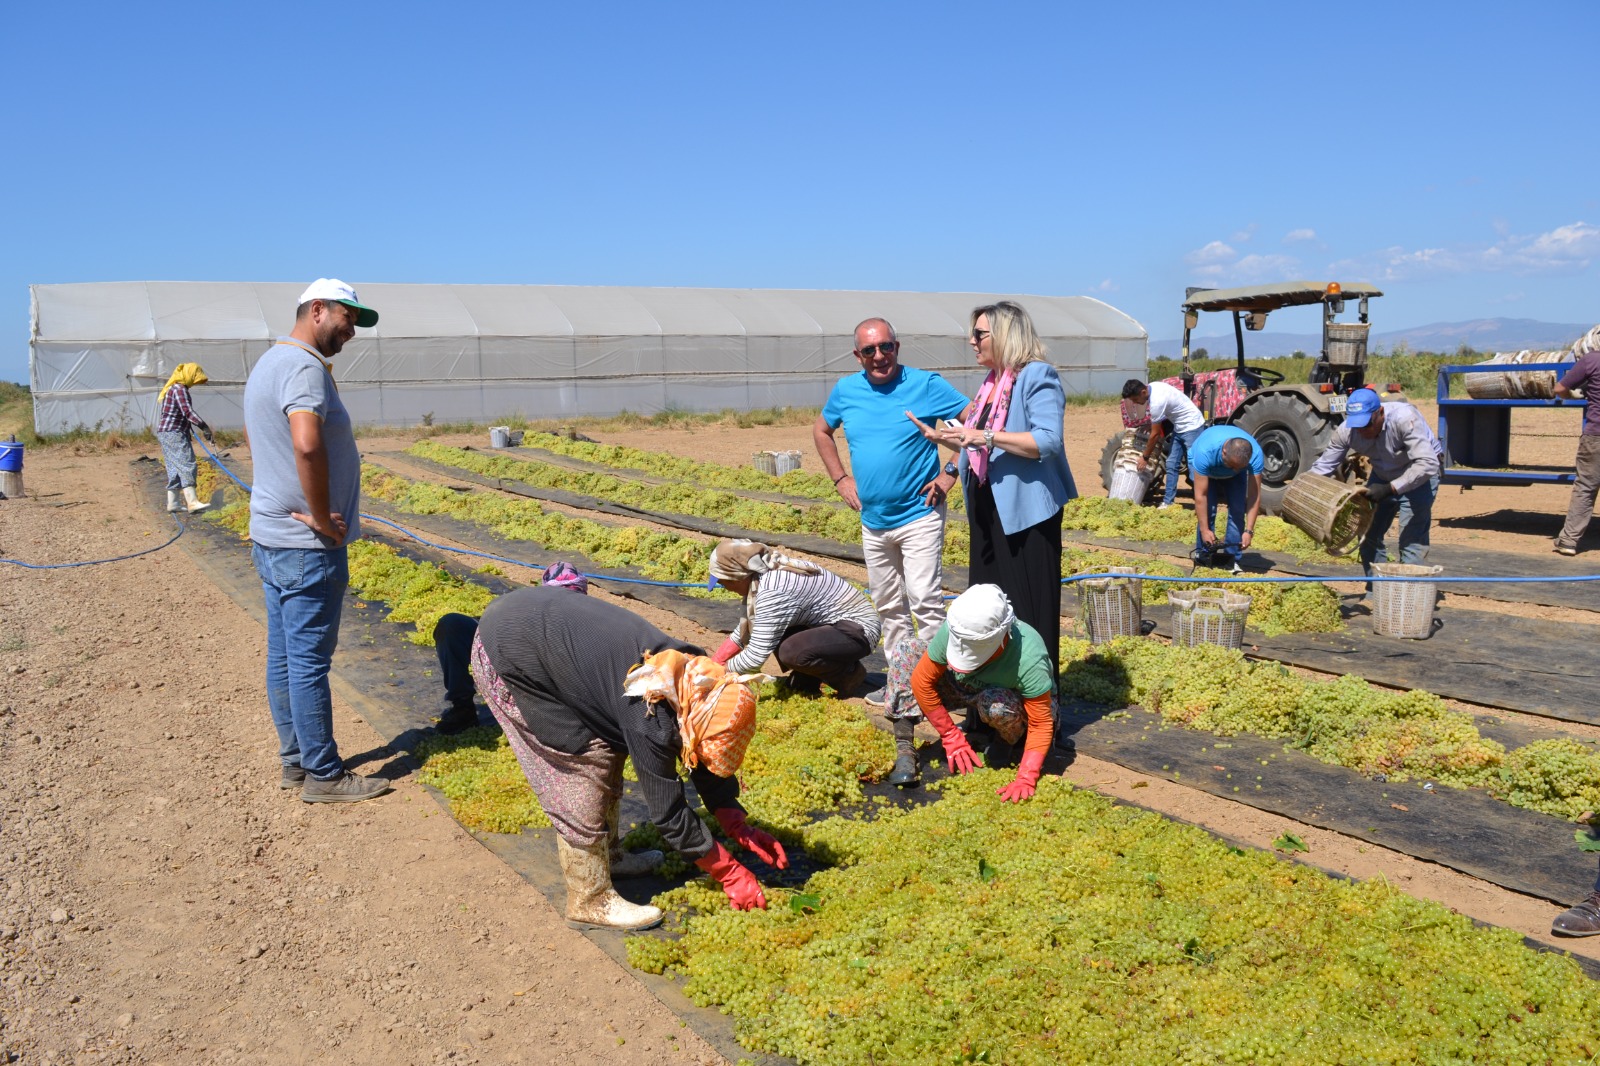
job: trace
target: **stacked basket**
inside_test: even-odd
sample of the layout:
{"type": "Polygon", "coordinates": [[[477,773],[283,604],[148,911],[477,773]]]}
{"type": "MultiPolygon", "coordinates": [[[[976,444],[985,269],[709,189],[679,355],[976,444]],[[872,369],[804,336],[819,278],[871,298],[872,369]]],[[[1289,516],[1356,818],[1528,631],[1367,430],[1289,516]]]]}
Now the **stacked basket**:
{"type": "Polygon", "coordinates": [[[1292,479],[1280,504],[1280,516],[1303,531],[1332,555],[1345,555],[1359,543],[1372,521],[1372,505],[1359,487],[1321,475],[1305,473],[1292,479]]]}
{"type": "MultiPolygon", "coordinates": [[[[1472,373],[1464,375],[1467,394],[1474,399],[1548,399],[1553,397],[1558,375],[1553,371],[1531,371],[1502,370],[1488,373],[1472,373]]],[[[1521,364],[1556,363],[1570,359],[1568,352],[1538,352],[1524,350],[1516,353],[1498,353],[1480,365],[1513,366],[1521,364]]]]}
{"type": "MultiPolygon", "coordinates": [[[[1136,577],[1089,578],[1078,582],[1078,620],[1086,627],[1091,644],[1100,644],[1119,636],[1137,636],[1142,634],[1142,580],[1136,577]]],[[[1110,574],[1138,574],[1135,568],[1114,566],[1107,569],[1110,574]]]]}
{"type": "Polygon", "coordinates": [[[795,449],[787,451],[757,451],[752,456],[753,466],[760,472],[775,476],[779,476],[801,468],[801,453],[795,449]]]}
{"type": "Polygon", "coordinates": [[[1134,432],[1130,431],[1124,434],[1124,440],[1113,460],[1112,478],[1108,493],[1110,498],[1138,503],[1143,501],[1153,476],[1153,471],[1147,470],[1142,472],[1138,469],[1143,450],[1137,446],[1134,432]]]}
{"type": "Polygon", "coordinates": [[[1247,616],[1251,605],[1250,597],[1233,591],[1216,589],[1170,591],[1167,597],[1173,608],[1174,643],[1185,648],[1201,644],[1211,644],[1238,650],[1242,648],[1247,616]]]}

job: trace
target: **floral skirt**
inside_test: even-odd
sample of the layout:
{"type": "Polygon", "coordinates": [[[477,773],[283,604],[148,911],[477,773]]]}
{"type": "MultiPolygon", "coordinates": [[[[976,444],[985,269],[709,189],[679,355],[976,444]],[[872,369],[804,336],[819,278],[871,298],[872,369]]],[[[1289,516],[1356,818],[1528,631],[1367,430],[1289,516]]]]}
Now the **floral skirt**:
{"type": "Polygon", "coordinates": [[[576,846],[590,846],[608,836],[607,813],[612,803],[621,797],[624,757],[597,738],[582,753],[568,754],[542,744],[527,724],[508,686],[493,668],[479,638],[474,636],[471,653],[472,671],[477,688],[503,730],[509,744],[539,802],[560,837],[576,846]]]}
{"type": "MultiPolygon", "coordinates": [[[[946,670],[937,683],[937,692],[946,709],[973,712],[1008,744],[1015,744],[1025,736],[1028,724],[1023,699],[1016,691],[999,687],[988,687],[976,690],[968,689],[957,681],[953,672],[946,670]]],[[[922,716],[911,687],[911,675],[927,649],[927,641],[913,637],[901,640],[888,654],[888,684],[886,689],[885,714],[891,719],[903,718],[914,719],[922,716]]]]}

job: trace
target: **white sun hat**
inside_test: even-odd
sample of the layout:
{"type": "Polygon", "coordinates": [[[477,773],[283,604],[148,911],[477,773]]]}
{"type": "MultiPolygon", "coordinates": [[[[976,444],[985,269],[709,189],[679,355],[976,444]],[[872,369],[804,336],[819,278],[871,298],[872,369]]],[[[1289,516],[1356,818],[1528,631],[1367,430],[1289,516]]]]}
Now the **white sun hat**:
{"type": "Polygon", "coordinates": [[[1008,599],[997,585],[981,584],[970,587],[952,602],[947,615],[947,664],[953,670],[963,673],[975,671],[990,659],[1001,645],[1015,620],[1015,613],[1008,599]]]}

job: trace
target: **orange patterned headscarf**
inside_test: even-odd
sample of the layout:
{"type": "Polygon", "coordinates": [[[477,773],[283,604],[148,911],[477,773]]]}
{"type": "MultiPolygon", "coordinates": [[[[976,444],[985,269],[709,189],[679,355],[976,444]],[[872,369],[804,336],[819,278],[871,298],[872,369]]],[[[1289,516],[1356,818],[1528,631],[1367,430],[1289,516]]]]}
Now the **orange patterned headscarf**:
{"type": "Polygon", "coordinates": [[[665,701],[676,713],[681,739],[681,758],[690,770],[702,765],[718,777],[730,777],[739,769],[755,731],[756,696],[744,679],[707,656],[689,656],[677,650],[666,650],[650,656],[628,672],[623,685],[626,695],[643,697],[650,706],[665,701]]]}

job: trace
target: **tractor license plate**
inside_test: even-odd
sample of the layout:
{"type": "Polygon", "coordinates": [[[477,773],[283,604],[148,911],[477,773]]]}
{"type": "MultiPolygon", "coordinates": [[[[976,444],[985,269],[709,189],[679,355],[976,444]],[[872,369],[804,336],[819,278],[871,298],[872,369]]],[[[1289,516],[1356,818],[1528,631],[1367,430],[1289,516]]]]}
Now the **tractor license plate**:
{"type": "Polygon", "coordinates": [[[1336,414],[1342,414],[1346,412],[1347,406],[1347,397],[1343,396],[1334,396],[1330,398],[1329,407],[1330,412],[1336,414]]]}

